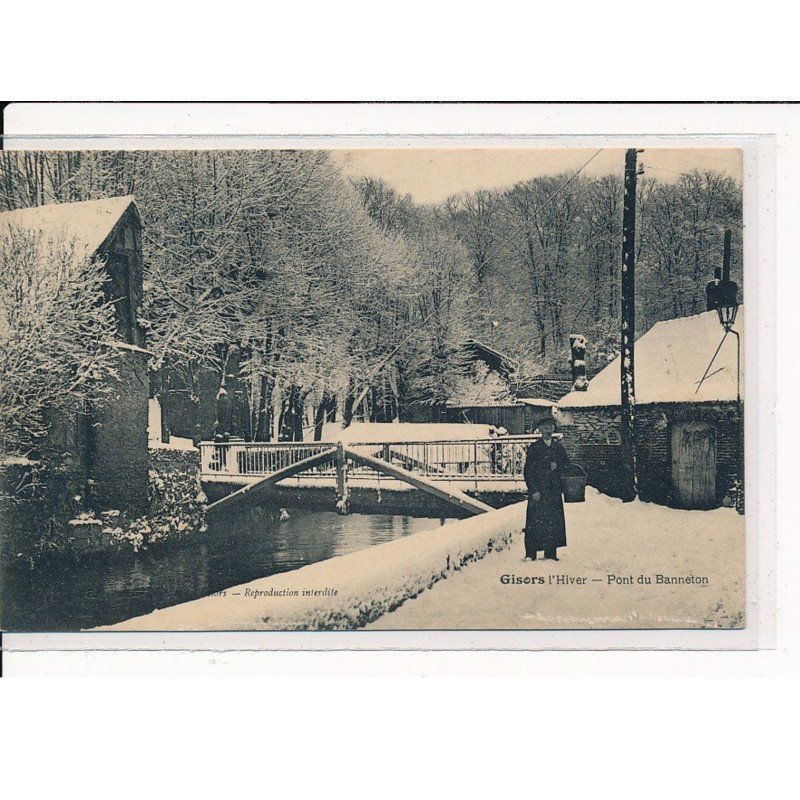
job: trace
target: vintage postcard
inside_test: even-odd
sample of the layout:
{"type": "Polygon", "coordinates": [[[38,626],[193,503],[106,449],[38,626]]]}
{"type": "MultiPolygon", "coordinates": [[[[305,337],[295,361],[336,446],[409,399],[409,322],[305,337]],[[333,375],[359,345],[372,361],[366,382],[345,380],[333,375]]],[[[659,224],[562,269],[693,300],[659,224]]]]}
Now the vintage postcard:
{"type": "Polygon", "coordinates": [[[516,146],[110,150],[8,149],[0,154],[0,627],[4,631],[486,631],[746,629],[745,572],[745,278],[742,149],[727,147],[516,146]]]}

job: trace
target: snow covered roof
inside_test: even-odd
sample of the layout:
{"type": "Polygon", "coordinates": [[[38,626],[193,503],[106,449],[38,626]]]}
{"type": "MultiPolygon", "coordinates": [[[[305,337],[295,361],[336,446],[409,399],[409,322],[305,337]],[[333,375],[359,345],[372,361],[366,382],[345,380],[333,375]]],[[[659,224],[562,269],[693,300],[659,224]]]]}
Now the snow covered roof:
{"type": "Polygon", "coordinates": [[[548,400],[545,398],[519,398],[517,402],[524,405],[542,408],[551,408],[556,404],[552,401],[548,400]]]}
{"type": "Polygon", "coordinates": [[[469,351],[476,357],[481,359],[491,368],[506,376],[517,370],[518,366],[516,360],[507,355],[500,352],[488,345],[474,338],[469,338],[464,343],[465,349],[469,351]]]}
{"type": "Polygon", "coordinates": [[[446,401],[446,407],[453,409],[482,408],[515,408],[520,406],[520,403],[513,401],[501,401],[493,402],[489,401],[485,402],[480,401],[472,402],[460,402],[446,401]]]}
{"type": "Polygon", "coordinates": [[[133,194],[96,200],[70,203],[51,204],[0,213],[0,234],[4,225],[14,225],[27,230],[40,232],[50,235],[63,235],[67,238],[87,247],[91,253],[96,252],[105,242],[124,213],[132,204],[138,215],[133,194]]]}
{"type": "MultiPolygon", "coordinates": [[[[635,343],[635,397],[636,403],[735,401],[737,394],[736,363],[736,338],[732,334],[727,336],[702,386],[698,387],[724,335],[716,310],[691,316],[658,322],[635,343]]],[[[591,380],[587,391],[571,391],[558,401],[558,408],[573,408],[620,405],[621,400],[620,377],[620,358],[618,357],[591,380]]],[[[735,330],[741,334],[744,306],[739,309],[735,330]]]]}

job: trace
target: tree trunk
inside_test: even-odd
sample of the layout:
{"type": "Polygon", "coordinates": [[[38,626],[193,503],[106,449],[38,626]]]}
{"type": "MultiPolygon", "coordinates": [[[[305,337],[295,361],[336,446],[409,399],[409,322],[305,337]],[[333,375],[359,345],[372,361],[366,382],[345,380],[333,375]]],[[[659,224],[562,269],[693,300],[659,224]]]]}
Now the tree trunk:
{"type": "Polygon", "coordinates": [[[304,407],[303,396],[296,384],[290,387],[289,394],[283,406],[281,417],[279,440],[283,441],[303,441],[303,413],[304,407]]]}
{"type": "Polygon", "coordinates": [[[196,370],[194,369],[194,365],[190,363],[188,371],[189,373],[189,386],[192,412],[193,426],[193,433],[192,438],[194,446],[198,446],[202,438],[202,428],[200,418],[200,404],[199,389],[196,370]]]}
{"type": "Polygon", "coordinates": [[[373,385],[369,390],[365,403],[368,399],[369,410],[368,415],[369,422],[373,423],[378,422],[379,407],[377,391],[373,385]]]}
{"type": "Polygon", "coordinates": [[[272,437],[272,427],[273,417],[272,413],[273,395],[273,385],[271,380],[266,376],[262,376],[260,381],[259,404],[257,416],[256,430],[255,437],[257,441],[271,441],[272,437]]]}
{"type": "Polygon", "coordinates": [[[601,277],[602,263],[602,249],[600,245],[595,245],[595,260],[593,274],[593,319],[595,323],[599,322],[602,316],[601,299],[601,289],[602,281],[601,277]]]}
{"type": "Polygon", "coordinates": [[[161,373],[161,380],[159,396],[159,400],[161,408],[161,441],[164,443],[170,443],[169,411],[170,399],[171,377],[168,369],[163,369],[161,373]]]}
{"type": "Polygon", "coordinates": [[[352,379],[349,382],[348,389],[343,409],[343,428],[347,428],[351,424],[353,417],[353,405],[355,401],[355,388],[352,379]]]}
{"type": "Polygon", "coordinates": [[[304,400],[305,396],[300,391],[299,387],[294,387],[295,391],[294,398],[293,431],[293,441],[303,441],[304,437],[304,411],[305,407],[304,400]]]}
{"type": "Polygon", "coordinates": [[[314,441],[322,441],[323,426],[328,413],[331,397],[327,390],[325,390],[315,412],[314,425],[314,441]]]}
{"type": "Polygon", "coordinates": [[[291,429],[286,423],[288,405],[288,401],[285,398],[281,400],[281,409],[278,420],[278,441],[283,442],[291,440],[291,429]]]}

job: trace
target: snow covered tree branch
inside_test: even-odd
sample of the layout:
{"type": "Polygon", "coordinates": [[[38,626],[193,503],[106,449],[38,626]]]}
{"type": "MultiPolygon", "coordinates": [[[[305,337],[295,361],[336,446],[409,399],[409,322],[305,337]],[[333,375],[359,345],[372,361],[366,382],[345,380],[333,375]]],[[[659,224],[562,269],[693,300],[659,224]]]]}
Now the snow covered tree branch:
{"type": "Polygon", "coordinates": [[[47,431],[47,413],[58,408],[81,410],[86,402],[99,403],[110,390],[110,379],[114,377],[115,354],[112,344],[116,334],[113,309],[103,298],[104,273],[102,264],[90,259],[90,254],[73,243],[5,225],[0,236],[0,407],[0,440],[4,454],[29,454],[47,431]]]}

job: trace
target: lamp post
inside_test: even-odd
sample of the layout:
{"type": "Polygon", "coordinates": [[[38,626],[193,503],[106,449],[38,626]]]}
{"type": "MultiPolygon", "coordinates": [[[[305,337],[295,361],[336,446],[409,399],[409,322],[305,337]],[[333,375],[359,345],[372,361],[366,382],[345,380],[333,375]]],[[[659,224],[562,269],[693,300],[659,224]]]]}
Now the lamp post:
{"type": "Polygon", "coordinates": [[[739,483],[736,494],[736,508],[739,513],[744,514],[744,423],[743,406],[741,398],[741,371],[740,367],[741,353],[741,342],[739,333],[734,328],[739,307],[738,296],[738,285],[730,279],[730,256],[731,230],[725,230],[722,278],[716,286],[715,304],[720,323],[726,334],[731,333],[736,337],[737,356],[736,361],[736,380],[738,427],[738,465],[739,483]]]}

